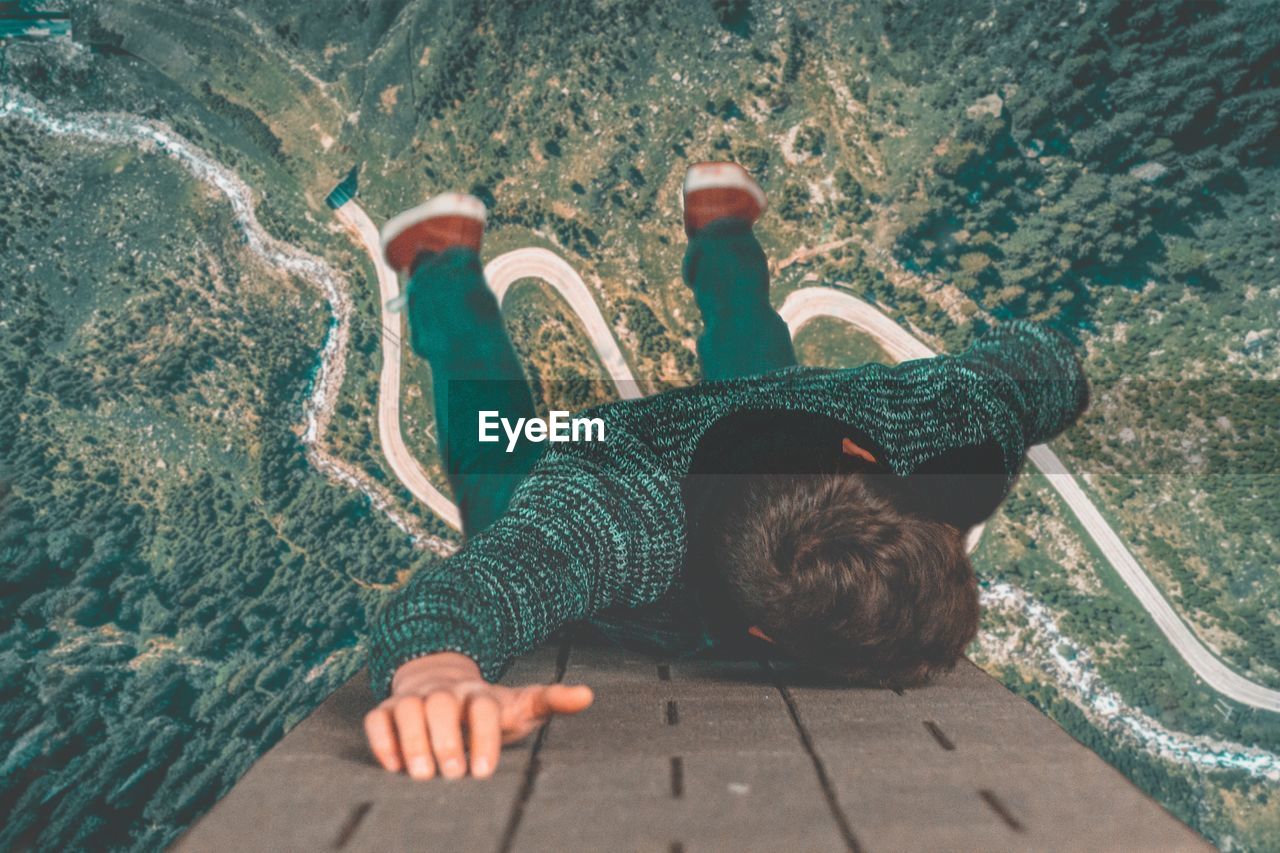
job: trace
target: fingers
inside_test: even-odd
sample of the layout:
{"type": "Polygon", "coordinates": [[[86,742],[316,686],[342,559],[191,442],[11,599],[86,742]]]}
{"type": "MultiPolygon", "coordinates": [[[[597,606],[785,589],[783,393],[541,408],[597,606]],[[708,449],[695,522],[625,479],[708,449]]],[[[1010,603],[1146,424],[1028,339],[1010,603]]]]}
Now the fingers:
{"type": "Polygon", "coordinates": [[[450,779],[458,778],[466,773],[461,730],[461,704],[452,693],[437,691],[428,696],[425,703],[426,723],[435,757],[443,776],[450,779]]]}
{"type": "Polygon", "coordinates": [[[544,687],[535,688],[536,692],[531,701],[531,714],[536,717],[545,717],[555,714],[577,714],[592,704],[594,697],[590,688],[583,685],[570,686],[557,684],[544,687]]]}
{"type": "Polygon", "coordinates": [[[532,686],[516,690],[512,701],[503,701],[502,726],[506,742],[511,742],[525,736],[540,723],[553,714],[575,714],[590,706],[594,697],[590,688],[583,686],[550,685],[546,686],[532,686]]]}
{"type": "Polygon", "coordinates": [[[416,779],[429,779],[434,776],[436,767],[432,759],[422,701],[418,697],[406,696],[396,700],[392,710],[397,731],[401,753],[410,776],[416,779]]]}
{"type": "Polygon", "coordinates": [[[372,752],[381,765],[389,772],[399,772],[402,766],[399,750],[397,748],[392,716],[389,710],[379,707],[369,712],[364,719],[365,732],[372,752]]]}
{"type": "Polygon", "coordinates": [[[594,702],[594,694],[590,687],[583,685],[555,685],[549,688],[548,701],[552,712],[559,714],[577,714],[589,707],[594,702]]]}
{"type": "Polygon", "coordinates": [[[548,685],[517,689],[494,687],[460,695],[447,689],[431,691],[426,697],[404,696],[390,700],[367,714],[364,721],[366,735],[375,758],[390,773],[405,769],[414,779],[430,779],[437,773],[452,780],[466,775],[469,750],[471,774],[480,779],[492,775],[499,760],[502,745],[527,735],[553,714],[576,714],[590,706],[595,696],[587,686],[548,685]],[[469,736],[464,750],[464,723],[469,736]]]}
{"type": "Polygon", "coordinates": [[[498,761],[502,742],[502,733],[500,723],[500,710],[497,702],[489,696],[479,695],[471,697],[468,708],[468,724],[470,740],[470,758],[472,775],[477,778],[485,778],[491,775],[498,761]]]}

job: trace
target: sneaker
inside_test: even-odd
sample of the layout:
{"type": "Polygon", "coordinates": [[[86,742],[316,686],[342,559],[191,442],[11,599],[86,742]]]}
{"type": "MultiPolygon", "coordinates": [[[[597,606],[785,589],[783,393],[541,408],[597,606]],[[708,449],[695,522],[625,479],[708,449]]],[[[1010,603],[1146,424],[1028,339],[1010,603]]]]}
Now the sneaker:
{"type": "Polygon", "coordinates": [[[421,255],[440,252],[455,246],[465,246],[479,252],[487,217],[485,205],[480,199],[468,194],[452,192],[438,195],[422,204],[398,214],[387,222],[381,230],[381,243],[386,262],[399,273],[409,275],[421,255]]]}
{"type": "Polygon", "coordinates": [[[687,235],[691,237],[699,230],[715,220],[725,218],[738,218],[752,225],[767,208],[767,200],[763,190],[744,168],[734,162],[701,162],[688,167],[683,188],[684,225],[687,235]]]}

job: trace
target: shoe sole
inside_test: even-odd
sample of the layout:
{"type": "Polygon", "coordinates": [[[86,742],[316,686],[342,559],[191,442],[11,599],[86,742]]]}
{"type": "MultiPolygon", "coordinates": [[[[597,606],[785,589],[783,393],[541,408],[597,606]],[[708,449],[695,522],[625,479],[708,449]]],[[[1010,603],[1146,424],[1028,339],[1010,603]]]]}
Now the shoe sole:
{"type": "Polygon", "coordinates": [[[452,192],[440,194],[417,206],[404,211],[393,217],[384,224],[380,232],[380,240],[384,259],[391,243],[415,225],[426,220],[443,217],[454,217],[479,221],[482,230],[487,222],[487,211],[483,201],[469,194],[452,192]]]}
{"type": "Polygon", "coordinates": [[[741,189],[749,193],[758,204],[762,214],[767,208],[767,199],[763,190],[744,168],[737,163],[708,161],[695,164],[688,168],[683,186],[682,205],[686,196],[693,192],[706,189],[727,188],[741,189]]]}

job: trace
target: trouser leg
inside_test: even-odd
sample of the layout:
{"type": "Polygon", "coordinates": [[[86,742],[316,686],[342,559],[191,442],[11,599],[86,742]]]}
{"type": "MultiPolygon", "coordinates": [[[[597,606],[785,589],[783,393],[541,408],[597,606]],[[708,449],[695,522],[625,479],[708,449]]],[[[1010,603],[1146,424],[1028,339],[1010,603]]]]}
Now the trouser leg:
{"type": "Polygon", "coordinates": [[[420,263],[408,285],[408,320],[412,349],[431,366],[438,445],[463,523],[463,534],[469,537],[484,529],[504,512],[514,490],[539,458],[543,445],[522,441],[508,454],[505,435],[496,443],[479,442],[479,419],[481,411],[494,411],[511,421],[536,416],[531,393],[492,292],[487,288],[478,254],[467,247],[453,247],[420,263]]]}
{"type": "Polygon", "coordinates": [[[704,320],[704,330],[696,342],[704,379],[728,379],[754,375],[797,364],[788,328],[769,302],[769,276],[766,258],[748,223],[733,219],[722,219],[705,226],[690,239],[683,266],[684,280],[691,289],[704,320]]]}

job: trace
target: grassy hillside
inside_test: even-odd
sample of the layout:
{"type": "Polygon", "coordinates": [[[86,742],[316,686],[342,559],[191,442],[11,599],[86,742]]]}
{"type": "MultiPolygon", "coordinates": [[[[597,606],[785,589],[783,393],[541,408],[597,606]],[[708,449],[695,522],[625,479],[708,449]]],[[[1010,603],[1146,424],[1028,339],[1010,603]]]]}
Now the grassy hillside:
{"type": "Polygon", "coordinates": [[[865,335],[853,332],[845,323],[830,317],[820,317],[805,324],[794,337],[794,346],[797,358],[802,364],[835,367],[853,366],[868,362],[892,363],[891,359],[884,353],[874,341],[865,335]]]}

